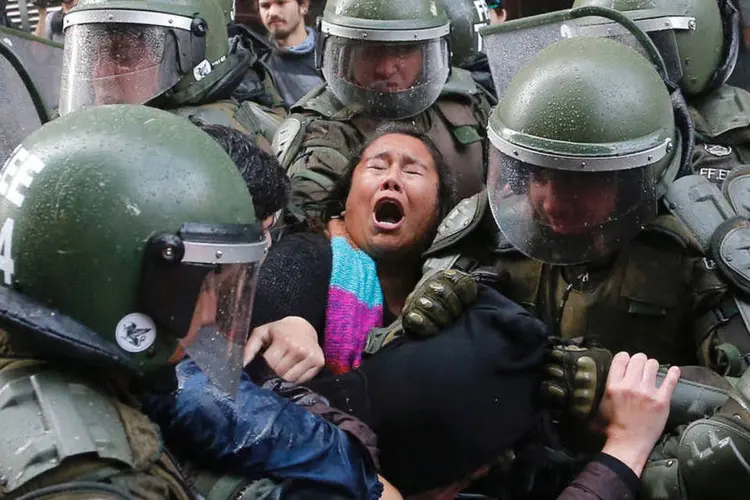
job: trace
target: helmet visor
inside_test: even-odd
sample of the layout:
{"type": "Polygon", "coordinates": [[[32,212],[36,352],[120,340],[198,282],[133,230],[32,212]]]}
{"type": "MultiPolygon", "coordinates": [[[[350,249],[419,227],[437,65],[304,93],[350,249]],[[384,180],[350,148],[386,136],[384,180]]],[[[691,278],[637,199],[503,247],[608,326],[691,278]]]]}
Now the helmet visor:
{"type": "MultiPolygon", "coordinates": [[[[598,16],[587,16],[576,19],[570,19],[565,10],[520,19],[484,28],[480,31],[482,35],[498,99],[501,100],[515,75],[543,49],[565,38],[584,37],[610,38],[631,47],[648,59],[651,59],[642,43],[622,25],[598,16]]],[[[668,75],[673,82],[679,81],[682,75],[680,60],[674,31],[688,26],[690,19],[682,17],[635,20],[638,27],[649,36],[661,54],[667,68],[668,75]]]]}
{"type": "Polygon", "coordinates": [[[652,166],[600,172],[560,170],[526,163],[491,147],[487,187],[491,210],[498,226],[511,243],[524,254],[534,259],[558,265],[569,265],[595,260],[610,254],[629,241],[642,227],[656,216],[657,205],[652,166]]]}
{"type": "Polygon", "coordinates": [[[120,23],[116,24],[82,24],[69,26],[65,31],[63,74],[59,113],[63,115],[87,106],[111,104],[143,104],[162,94],[176,84],[182,78],[178,65],[177,37],[190,37],[188,32],[164,27],[139,24],[120,23]]]}
{"type": "MultiPolygon", "coordinates": [[[[652,41],[661,55],[667,70],[667,75],[672,82],[679,82],[682,77],[682,67],[675,32],[681,30],[686,31],[690,29],[691,18],[674,16],[661,17],[642,19],[634,19],[636,24],[652,41]]],[[[582,36],[608,38],[628,46],[640,53],[644,58],[651,59],[642,42],[623,26],[608,19],[592,16],[565,23],[562,29],[563,36],[567,38],[582,36]]]]}
{"type": "Polygon", "coordinates": [[[323,74],[332,91],[340,101],[355,111],[375,118],[392,119],[406,118],[422,112],[434,103],[447,80],[450,67],[448,45],[445,38],[405,42],[369,42],[330,35],[324,44],[323,61],[323,74]]]}
{"type": "Polygon", "coordinates": [[[236,393],[243,365],[243,351],[249,332],[251,314],[257,279],[259,263],[246,263],[242,264],[215,265],[205,276],[196,300],[190,325],[187,334],[180,341],[186,352],[206,374],[216,386],[232,396],[236,393]]]}
{"type": "Polygon", "coordinates": [[[218,225],[185,224],[177,235],[155,235],[149,242],[140,288],[140,299],[143,310],[156,322],[160,329],[178,339],[181,347],[219,388],[231,395],[235,394],[242,369],[243,351],[248,335],[258,269],[265,255],[267,244],[260,225],[218,225]]]}

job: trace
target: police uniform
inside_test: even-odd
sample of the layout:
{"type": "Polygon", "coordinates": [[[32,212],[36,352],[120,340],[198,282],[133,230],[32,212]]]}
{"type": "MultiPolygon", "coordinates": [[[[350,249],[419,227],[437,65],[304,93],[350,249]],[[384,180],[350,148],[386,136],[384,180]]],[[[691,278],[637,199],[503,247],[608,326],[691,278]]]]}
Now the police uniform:
{"type": "MultiPolygon", "coordinates": [[[[291,178],[292,188],[292,201],[298,203],[321,200],[328,194],[336,182],[344,173],[354,156],[384,121],[357,115],[342,104],[324,84],[302,101],[292,108],[290,117],[281,125],[275,138],[274,149],[291,178]]],[[[451,80],[446,84],[438,100],[424,112],[402,121],[413,125],[430,138],[442,154],[451,171],[455,200],[475,194],[484,186],[485,136],[484,129],[490,108],[489,100],[482,90],[476,85],[467,71],[454,68],[451,80]]]]}

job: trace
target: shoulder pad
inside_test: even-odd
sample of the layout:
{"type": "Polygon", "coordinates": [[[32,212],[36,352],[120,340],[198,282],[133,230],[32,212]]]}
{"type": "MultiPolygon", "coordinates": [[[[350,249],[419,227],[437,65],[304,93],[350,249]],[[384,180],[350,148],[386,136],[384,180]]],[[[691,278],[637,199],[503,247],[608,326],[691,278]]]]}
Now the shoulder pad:
{"type": "Polygon", "coordinates": [[[747,127],[750,123],[750,94],[745,90],[727,85],[722,86],[698,101],[691,104],[691,112],[698,132],[708,138],[713,139],[729,131],[747,127]]]}
{"type": "Polygon", "coordinates": [[[750,219],[750,165],[743,165],[732,169],[722,184],[722,191],[737,214],[750,219]]]}
{"type": "Polygon", "coordinates": [[[462,200],[446,217],[441,223],[438,228],[436,237],[429,249],[423,254],[426,257],[433,255],[439,251],[451,246],[458,242],[471,232],[479,223],[482,219],[487,207],[487,199],[486,190],[483,191],[469,198],[462,200]]]}
{"type": "Polygon", "coordinates": [[[46,472],[59,467],[66,458],[85,455],[97,457],[134,468],[138,465],[117,407],[113,400],[90,387],[84,382],[39,364],[0,373],[0,392],[8,396],[0,407],[0,418],[4,424],[0,428],[0,469],[5,480],[0,487],[0,491],[4,494],[14,491],[46,472]]]}
{"type": "Polygon", "coordinates": [[[238,108],[235,117],[238,121],[244,125],[255,127],[255,132],[265,137],[269,140],[272,140],[284,118],[257,103],[250,101],[243,101],[238,108]]]}
{"type": "Polygon", "coordinates": [[[450,78],[446,83],[441,91],[441,96],[459,96],[474,95],[481,92],[473,78],[471,72],[457,67],[452,67],[450,78]]]}
{"type": "MultiPolygon", "coordinates": [[[[739,169],[728,180],[724,187],[726,193],[733,193],[737,199],[728,200],[724,193],[703,176],[686,176],[675,181],[665,196],[670,211],[686,228],[688,233],[694,237],[702,253],[713,259],[722,277],[746,294],[750,293],[750,255],[747,251],[750,246],[750,220],[736,212],[732,206],[743,206],[741,198],[748,198],[746,178],[750,172],[739,169]]],[[[744,213],[748,209],[743,207],[744,213]]]]}
{"type": "Polygon", "coordinates": [[[328,119],[345,120],[351,119],[355,113],[339,101],[332,92],[328,89],[327,84],[323,83],[304,97],[290,109],[290,112],[297,113],[312,112],[328,119]]]}
{"type": "Polygon", "coordinates": [[[288,170],[298,151],[304,137],[303,124],[303,118],[297,115],[292,115],[283,121],[274,134],[272,144],[272,150],[283,167],[288,170]]]}
{"type": "Polygon", "coordinates": [[[678,465],[671,468],[679,469],[680,479],[678,488],[692,498],[710,498],[714,500],[728,500],[743,496],[750,486],[750,476],[747,472],[748,468],[746,457],[750,455],[750,432],[745,426],[748,419],[745,400],[735,396],[732,401],[738,403],[737,410],[731,415],[724,415],[722,410],[709,418],[698,419],[687,426],[681,434],[676,452],[678,465]]]}
{"type": "Polygon", "coordinates": [[[695,174],[682,177],[674,181],[669,187],[664,197],[665,202],[670,213],[685,226],[688,232],[694,239],[704,254],[709,252],[712,238],[716,230],[725,221],[737,215],[719,188],[704,176],[695,174]]]}

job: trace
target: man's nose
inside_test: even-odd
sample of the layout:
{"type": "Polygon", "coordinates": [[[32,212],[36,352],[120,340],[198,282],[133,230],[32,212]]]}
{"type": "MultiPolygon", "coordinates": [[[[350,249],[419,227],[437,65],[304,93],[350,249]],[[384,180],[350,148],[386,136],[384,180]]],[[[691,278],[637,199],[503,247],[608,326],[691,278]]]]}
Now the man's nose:
{"type": "Polygon", "coordinates": [[[375,63],[375,73],[380,76],[386,77],[390,77],[398,71],[398,58],[396,57],[387,56],[378,58],[375,63]]]}
{"type": "Polygon", "coordinates": [[[545,182],[545,192],[544,207],[547,212],[558,212],[567,208],[567,207],[575,198],[575,193],[571,191],[574,189],[569,183],[562,179],[553,177],[545,182]]]}
{"type": "Polygon", "coordinates": [[[271,16],[279,18],[282,17],[283,12],[282,5],[278,4],[275,2],[271,4],[271,5],[268,9],[268,16],[271,16]]]}

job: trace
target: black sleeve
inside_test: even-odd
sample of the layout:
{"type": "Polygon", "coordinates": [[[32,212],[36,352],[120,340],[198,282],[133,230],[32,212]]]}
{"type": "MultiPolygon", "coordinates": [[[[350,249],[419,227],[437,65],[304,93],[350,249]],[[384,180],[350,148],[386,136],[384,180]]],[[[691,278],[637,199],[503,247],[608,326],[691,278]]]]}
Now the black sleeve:
{"type": "MultiPolygon", "coordinates": [[[[371,426],[378,436],[382,474],[406,495],[428,490],[461,479],[500,456],[537,426],[541,414],[536,402],[536,391],[541,379],[548,334],[544,325],[519,306],[488,287],[480,286],[478,300],[463,316],[436,336],[425,339],[407,339],[393,342],[365,361],[359,370],[368,398],[371,426]]],[[[335,378],[342,380],[349,374],[335,378]]]]}
{"type": "Polygon", "coordinates": [[[251,328],[290,316],[298,316],[307,320],[317,331],[321,344],[325,326],[325,317],[332,264],[332,253],[329,240],[321,233],[296,233],[286,236],[272,246],[260,270],[251,323],[251,328]]]}
{"type": "Polygon", "coordinates": [[[605,453],[600,453],[594,460],[603,464],[613,471],[632,494],[634,498],[639,493],[641,481],[634,471],[618,459],[605,453]]]}
{"type": "Polygon", "coordinates": [[[635,473],[619,460],[601,452],[595,459],[591,461],[567,488],[558,496],[556,500],[633,500],[639,497],[640,482],[635,473]]]}

